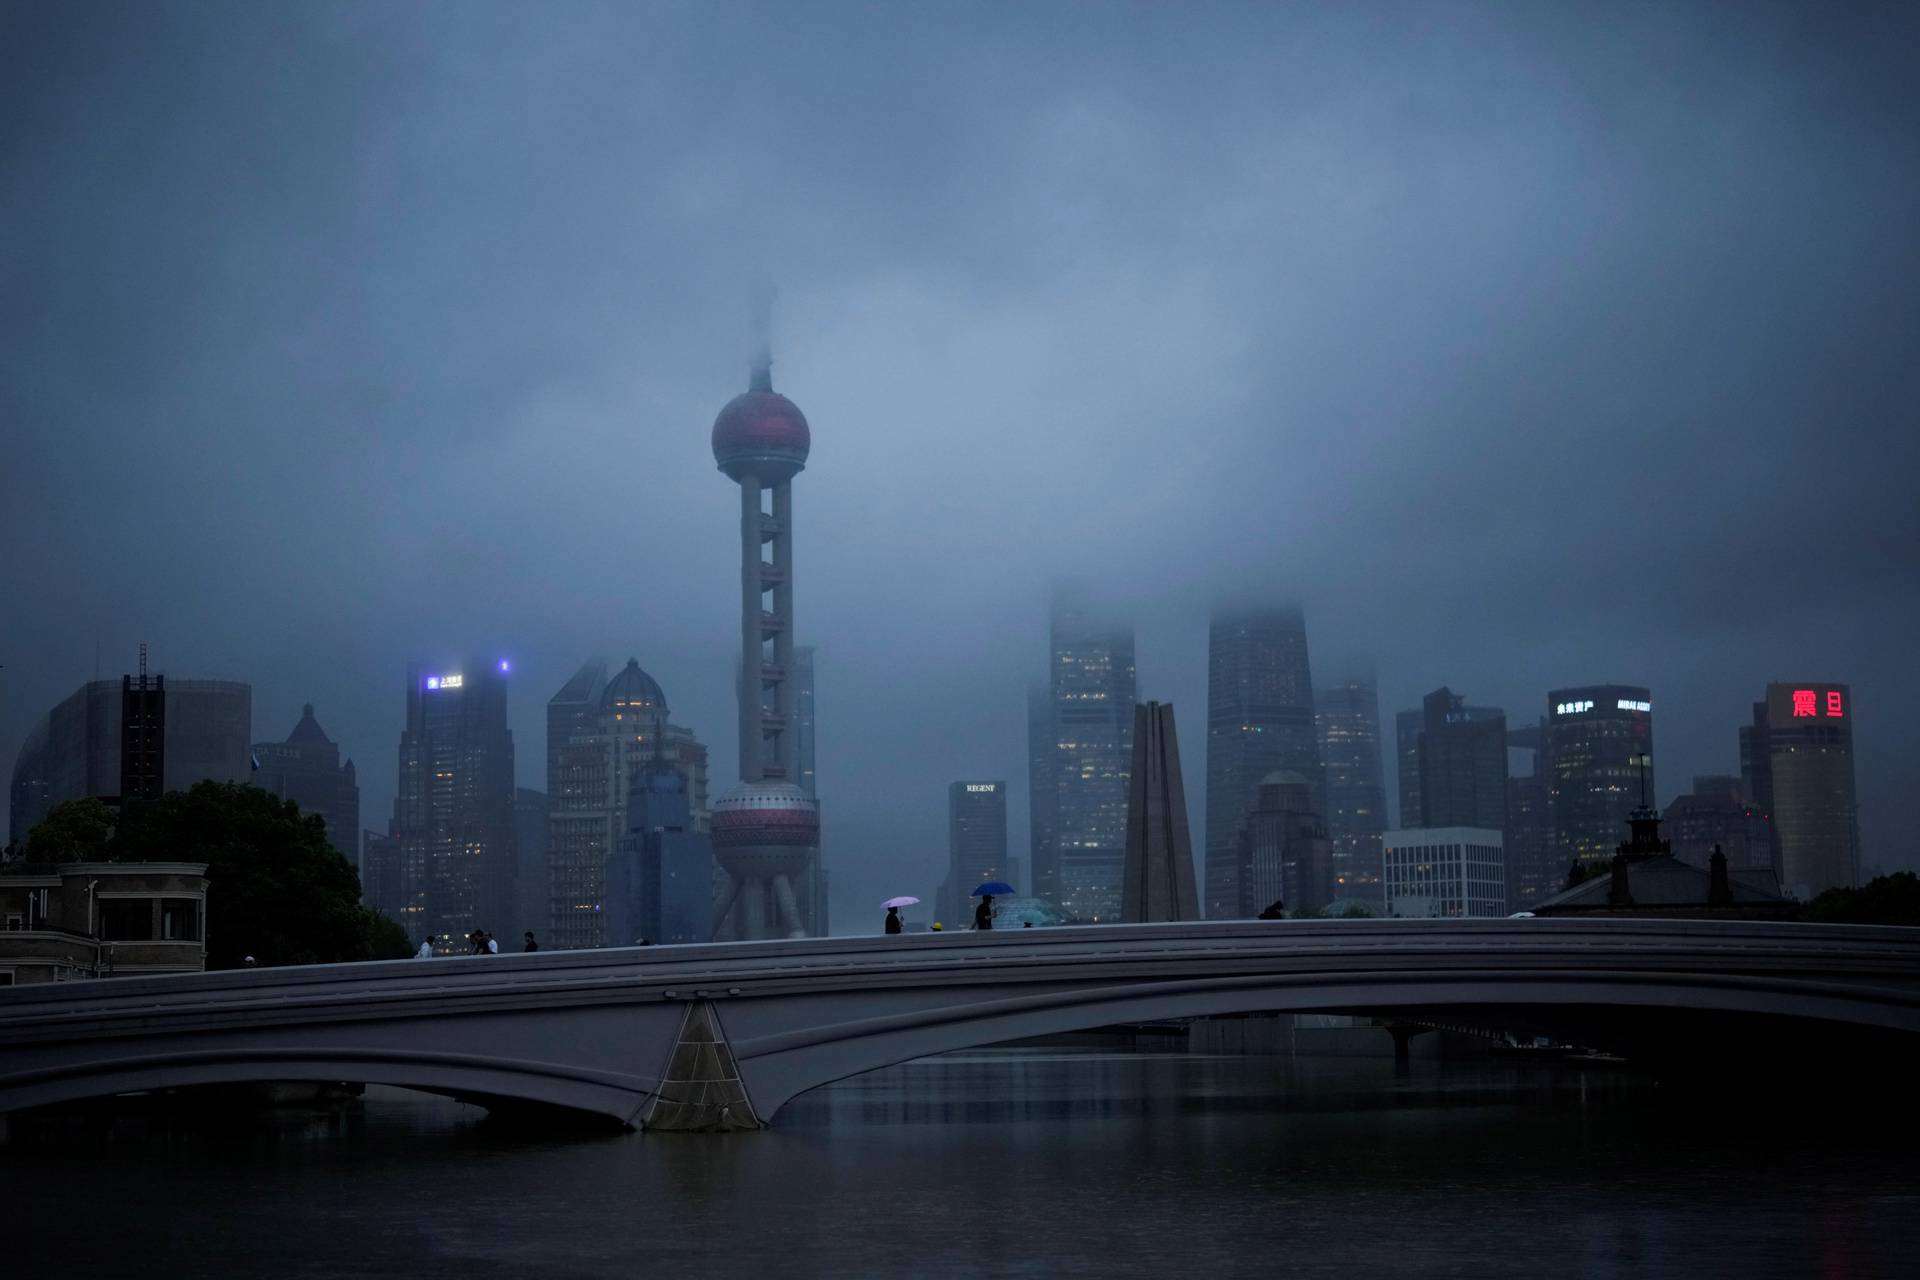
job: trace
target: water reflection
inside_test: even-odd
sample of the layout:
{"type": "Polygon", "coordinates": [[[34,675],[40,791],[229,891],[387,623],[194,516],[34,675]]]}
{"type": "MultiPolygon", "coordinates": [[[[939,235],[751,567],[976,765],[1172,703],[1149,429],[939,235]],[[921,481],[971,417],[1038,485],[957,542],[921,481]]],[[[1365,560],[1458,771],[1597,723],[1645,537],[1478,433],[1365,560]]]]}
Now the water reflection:
{"type": "Polygon", "coordinates": [[[25,1273],[523,1276],[899,1274],[1000,1276],[1250,1274],[1361,1276],[1413,1272],[1499,1276],[1883,1275],[1910,1272],[1897,1232],[1920,1203],[1920,1179],[1892,1125],[1786,1124],[1779,1117],[1693,1098],[1676,1101],[1634,1077],[1532,1069],[1463,1069],[1423,1062],[1397,1077],[1390,1061],[1284,1063],[1274,1059],[990,1050],[904,1065],[797,1098],[766,1134],[591,1137],[488,1123],[479,1109],[388,1089],[331,1110],[210,1119],[155,1111],[24,1126],[0,1153],[0,1198],[10,1221],[82,1228],[8,1232],[7,1258],[25,1273]]]}

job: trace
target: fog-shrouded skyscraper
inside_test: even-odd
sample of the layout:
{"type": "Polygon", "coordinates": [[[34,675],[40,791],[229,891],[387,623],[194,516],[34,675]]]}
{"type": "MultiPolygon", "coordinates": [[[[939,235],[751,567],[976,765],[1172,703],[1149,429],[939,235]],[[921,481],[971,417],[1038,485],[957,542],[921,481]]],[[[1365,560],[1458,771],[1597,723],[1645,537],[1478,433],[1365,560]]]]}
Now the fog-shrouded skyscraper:
{"type": "Polygon", "coordinates": [[[1058,796],[1055,768],[1058,739],[1054,724],[1051,688],[1047,682],[1029,685],[1027,729],[1029,824],[1029,885],[1024,886],[1030,894],[1050,902],[1057,902],[1057,845],[1055,828],[1058,796]]]}
{"type": "Polygon", "coordinates": [[[543,924],[551,948],[579,948],[630,944],[634,939],[609,933],[610,870],[628,834],[632,793],[659,764],[679,775],[692,833],[706,833],[706,752],[689,730],[671,724],[665,691],[633,658],[609,677],[604,659],[589,659],[549,702],[546,881],[549,901],[543,924]]]}
{"type": "Polygon", "coordinates": [[[1387,827],[1377,691],[1371,674],[1315,691],[1314,707],[1324,773],[1327,811],[1325,817],[1331,845],[1336,896],[1377,897],[1381,868],[1381,835],[1387,827]]]}
{"type": "Polygon", "coordinates": [[[1548,694],[1544,748],[1546,788],[1552,835],[1548,856],[1563,863],[1598,864],[1612,859],[1633,810],[1657,794],[1654,775],[1651,695],[1646,687],[1605,685],[1554,690],[1548,694]]]}
{"type": "Polygon", "coordinates": [[[1209,638],[1206,847],[1203,893],[1208,918],[1225,919],[1242,913],[1236,830],[1254,802],[1259,781],[1275,771],[1293,772],[1308,784],[1311,811],[1324,815],[1324,790],[1304,616],[1297,605],[1220,609],[1212,617],[1209,638]]]}
{"type": "Polygon", "coordinates": [[[773,390],[768,320],[763,307],[748,389],[725,405],[714,422],[711,440],[717,467],[740,488],[740,629],[743,664],[739,704],[739,784],[714,801],[711,822],[713,852],[728,880],[715,922],[741,939],[805,936],[810,927],[797,888],[825,882],[819,863],[819,815],[817,801],[800,785],[799,712],[796,702],[794,515],[791,481],[805,466],[810,450],[810,426],[796,404],[773,390]]]}
{"type": "Polygon", "coordinates": [[[398,787],[390,833],[398,842],[400,905],[394,916],[413,938],[424,932],[460,939],[477,928],[504,930],[512,913],[516,851],[514,833],[514,746],[507,715],[509,663],[470,660],[455,666],[430,669],[418,663],[409,666],[406,725],[399,744],[398,787]]]}
{"type": "Polygon", "coordinates": [[[948,870],[936,906],[940,918],[954,928],[970,916],[966,909],[973,888],[984,882],[1007,879],[1010,874],[1008,859],[1007,786],[1003,780],[960,780],[949,785],[949,835],[948,870]]]}
{"type": "Polygon", "coordinates": [[[1118,918],[1124,865],[1136,682],[1133,628],[1096,615],[1077,588],[1060,587],[1053,596],[1050,627],[1050,713],[1055,736],[1052,756],[1054,899],[1066,919],[1075,922],[1113,921],[1118,918]]]}
{"type": "Polygon", "coordinates": [[[259,786],[300,805],[302,811],[319,814],[325,821],[329,842],[359,867],[360,799],[355,768],[350,758],[343,761],[338,747],[321,728],[311,703],[304,705],[302,716],[284,742],[253,743],[253,757],[259,764],[253,780],[259,786]]]}
{"type": "Polygon", "coordinates": [[[1764,701],[1755,705],[1754,724],[1742,735],[1743,763],[1754,778],[1754,797],[1764,796],[1777,847],[1781,885],[1786,895],[1807,900],[1830,888],[1856,886],[1860,872],[1853,741],[1854,700],[1849,685],[1820,682],[1769,683],[1764,701]]]}
{"type": "Polygon", "coordinates": [[[1469,827],[1504,831],[1506,824],[1507,778],[1507,727],[1504,713],[1497,709],[1467,708],[1463,699],[1444,686],[1424,697],[1418,750],[1422,826],[1469,827]]]}
{"type": "MultiPolygon", "coordinates": [[[[130,697],[129,680],[90,680],[56,705],[31,729],[16,761],[10,789],[10,840],[20,843],[51,808],[70,799],[120,797],[125,784],[123,711],[130,697]]],[[[250,778],[251,686],[242,682],[161,677],[150,676],[145,706],[152,710],[149,726],[158,729],[159,755],[154,758],[151,732],[142,736],[144,763],[135,768],[136,775],[147,778],[157,766],[161,791],[182,791],[203,780],[243,782],[250,778]]]]}

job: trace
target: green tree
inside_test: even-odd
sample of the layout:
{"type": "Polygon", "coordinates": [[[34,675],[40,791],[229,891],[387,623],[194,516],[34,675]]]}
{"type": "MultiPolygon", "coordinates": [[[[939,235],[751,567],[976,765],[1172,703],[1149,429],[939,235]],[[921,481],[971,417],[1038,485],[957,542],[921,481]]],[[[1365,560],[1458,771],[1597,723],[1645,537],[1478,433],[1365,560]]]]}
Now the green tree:
{"type": "Polygon", "coordinates": [[[89,797],[64,802],[54,807],[26,836],[25,857],[27,862],[49,864],[101,860],[109,857],[108,846],[114,834],[116,817],[113,809],[97,798],[89,797]]]}
{"type": "Polygon", "coordinates": [[[184,792],[170,792],[155,803],[126,808],[106,852],[113,861],[194,861],[208,864],[207,944],[209,969],[238,967],[249,954],[261,965],[301,964],[405,957],[411,952],[401,927],[361,905],[358,872],[326,838],[323,819],[256,787],[205,781],[184,792]]]}
{"type": "Polygon", "coordinates": [[[1920,878],[1908,871],[1878,877],[1861,887],[1829,889],[1808,902],[1802,912],[1802,919],[1819,922],[1920,926],[1920,878]]]}

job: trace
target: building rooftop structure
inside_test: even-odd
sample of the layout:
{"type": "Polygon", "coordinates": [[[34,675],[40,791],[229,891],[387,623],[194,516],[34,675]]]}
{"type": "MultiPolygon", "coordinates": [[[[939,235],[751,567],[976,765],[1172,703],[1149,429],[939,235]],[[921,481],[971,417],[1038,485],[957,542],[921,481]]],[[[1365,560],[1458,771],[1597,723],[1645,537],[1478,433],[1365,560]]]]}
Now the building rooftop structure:
{"type": "Polygon", "coordinates": [[[78,862],[39,866],[14,864],[0,882],[0,986],[104,977],[196,972],[205,970],[207,868],[205,863],[122,863],[78,862]]]}
{"type": "Polygon", "coordinates": [[[1528,908],[1533,915],[1611,914],[1666,917],[1793,918],[1799,905],[1781,894],[1777,874],[1769,869],[1730,869],[1725,853],[1716,845],[1704,870],[1672,856],[1670,843],[1659,838],[1660,814],[1642,805],[1630,818],[1631,837],[1619,846],[1608,867],[1528,908]]]}

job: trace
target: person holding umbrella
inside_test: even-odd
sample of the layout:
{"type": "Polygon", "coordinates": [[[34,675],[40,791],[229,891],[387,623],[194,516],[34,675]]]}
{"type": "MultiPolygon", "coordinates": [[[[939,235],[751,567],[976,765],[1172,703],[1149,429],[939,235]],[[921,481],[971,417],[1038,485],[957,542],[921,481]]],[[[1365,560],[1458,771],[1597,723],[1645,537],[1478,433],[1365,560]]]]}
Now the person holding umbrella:
{"type": "Polygon", "coordinates": [[[975,912],[973,928],[989,930],[993,928],[992,902],[994,894],[1013,894],[1013,886],[1001,881],[990,881],[977,886],[972,895],[982,899],[975,912]]]}
{"type": "Polygon", "coordinates": [[[917,904],[920,900],[916,897],[908,896],[899,896],[888,900],[882,904],[887,913],[884,922],[884,932],[888,935],[901,934],[904,930],[904,926],[898,912],[901,907],[917,904]]]}

